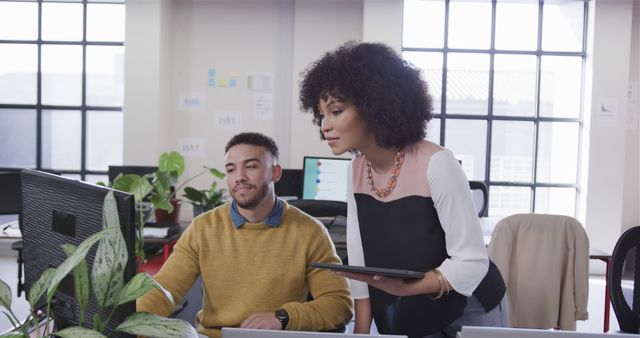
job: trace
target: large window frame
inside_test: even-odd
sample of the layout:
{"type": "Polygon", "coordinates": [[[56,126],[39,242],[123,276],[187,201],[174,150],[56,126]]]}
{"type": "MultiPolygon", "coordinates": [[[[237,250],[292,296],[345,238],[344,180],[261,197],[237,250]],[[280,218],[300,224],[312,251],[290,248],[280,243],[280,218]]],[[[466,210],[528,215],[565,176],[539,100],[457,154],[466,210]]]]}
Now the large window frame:
{"type": "MultiPolygon", "coordinates": [[[[569,216],[574,216],[578,214],[580,189],[580,155],[578,157],[576,179],[575,183],[546,183],[538,182],[538,154],[540,127],[540,123],[554,123],[561,122],[578,123],[578,153],[580,154],[582,146],[584,80],[586,57],[588,6],[588,0],[575,0],[582,2],[584,6],[582,32],[582,48],[579,52],[546,51],[542,50],[543,28],[543,16],[544,0],[537,1],[538,7],[538,21],[537,44],[535,50],[504,50],[495,48],[496,36],[496,14],[497,0],[491,0],[491,36],[489,49],[475,49],[453,48],[449,47],[450,18],[450,5],[452,0],[443,0],[445,8],[444,13],[444,46],[440,48],[414,47],[406,47],[404,39],[402,45],[402,52],[431,52],[442,53],[442,83],[440,103],[440,112],[434,113],[434,118],[440,119],[439,134],[439,143],[446,148],[446,126],[448,121],[481,120],[486,122],[486,155],[483,181],[489,188],[496,187],[523,187],[531,189],[529,212],[536,213],[536,193],[539,188],[566,188],[575,189],[574,214],[569,216]],[[533,116],[514,116],[494,115],[493,111],[494,77],[494,60],[497,55],[530,55],[536,57],[535,109],[533,116]],[[489,56],[489,69],[488,100],[487,115],[448,114],[447,109],[447,61],[450,53],[469,54],[485,54],[489,56]],[[582,61],[580,105],[578,118],[554,117],[540,116],[540,101],[541,61],[543,56],[567,56],[580,57],[582,61]],[[532,177],[530,182],[519,182],[491,179],[492,131],[494,123],[501,121],[515,121],[532,122],[534,126],[532,157],[532,177]]],[[[488,216],[506,216],[504,215],[492,215],[490,193],[488,216]]]]}
{"type": "MultiPolygon", "coordinates": [[[[0,46],[5,44],[26,45],[37,45],[36,104],[14,104],[0,103],[0,109],[22,109],[35,110],[36,116],[36,134],[35,166],[29,166],[29,168],[61,174],[79,179],[96,182],[107,176],[107,167],[102,170],[92,170],[88,168],[87,161],[88,144],[87,121],[89,112],[123,112],[123,105],[87,105],[87,48],[95,46],[115,46],[124,47],[124,42],[94,41],[87,40],[88,5],[120,5],[124,7],[124,0],[117,1],[101,0],[79,0],[75,1],[63,0],[34,0],[30,1],[18,0],[4,0],[4,2],[11,2],[18,3],[22,2],[37,3],[37,40],[0,40],[0,46]],[[42,53],[43,46],[82,46],[81,95],[81,105],[59,105],[42,103],[42,82],[43,77],[42,66],[43,62],[42,53]],[[67,169],[49,168],[43,166],[43,116],[45,111],[67,111],[80,112],[80,169],[67,169]],[[43,4],[53,4],[55,3],[82,4],[82,39],[78,41],[43,40],[43,4]]],[[[18,171],[23,169],[15,166],[4,166],[0,165],[0,171],[18,171]]]]}

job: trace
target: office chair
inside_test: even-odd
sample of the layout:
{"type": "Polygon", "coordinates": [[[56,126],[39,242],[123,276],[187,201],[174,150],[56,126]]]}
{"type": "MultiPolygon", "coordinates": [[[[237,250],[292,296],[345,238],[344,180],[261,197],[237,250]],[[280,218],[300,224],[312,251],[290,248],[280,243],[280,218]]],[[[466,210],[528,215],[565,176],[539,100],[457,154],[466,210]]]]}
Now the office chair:
{"type": "Polygon", "coordinates": [[[469,181],[469,185],[471,190],[473,199],[476,207],[477,213],[479,217],[488,217],[488,189],[485,183],[481,181],[469,181]]]}
{"type": "Polygon", "coordinates": [[[631,333],[639,333],[640,323],[640,271],[639,267],[640,259],[640,227],[636,226],[625,231],[618,240],[612,254],[612,262],[608,278],[609,291],[611,296],[611,302],[621,331],[631,333]]]}
{"type": "Polygon", "coordinates": [[[498,222],[494,230],[488,251],[490,258],[498,267],[506,283],[510,326],[524,328],[555,328],[576,331],[576,320],[587,320],[589,240],[583,226],[575,219],[567,216],[540,214],[517,214],[505,218],[498,222]]]}

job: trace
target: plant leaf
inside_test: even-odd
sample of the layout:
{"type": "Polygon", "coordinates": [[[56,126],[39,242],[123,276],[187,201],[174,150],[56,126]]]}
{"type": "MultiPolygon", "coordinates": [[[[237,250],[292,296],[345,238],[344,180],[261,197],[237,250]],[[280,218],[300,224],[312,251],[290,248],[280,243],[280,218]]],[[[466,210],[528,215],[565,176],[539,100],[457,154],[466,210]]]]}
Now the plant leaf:
{"type": "MultiPolygon", "coordinates": [[[[144,295],[150,290],[155,288],[159,288],[165,292],[165,297],[168,292],[149,275],[146,273],[138,273],[121,289],[118,298],[116,306],[132,301],[144,295]]],[[[169,298],[173,303],[173,298],[169,292],[169,298]]]]}
{"type": "Polygon", "coordinates": [[[63,262],[54,272],[50,282],[48,283],[47,294],[47,301],[50,303],[59,283],[70,271],[74,269],[77,264],[84,259],[88,252],[95,243],[115,230],[111,229],[107,229],[90,236],[83,241],[78,247],[76,251],[63,262]]]}
{"type": "Polygon", "coordinates": [[[153,190],[153,186],[149,182],[146,175],[142,176],[135,174],[129,174],[127,175],[119,175],[115,180],[114,178],[113,187],[114,189],[126,192],[133,194],[136,202],[142,202],[145,197],[153,190]]]}
{"type": "MultiPolygon", "coordinates": [[[[82,260],[74,269],[75,297],[79,304],[80,308],[80,324],[83,323],[90,296],[90,286],[88,274],[88,268],[86,260],[82,260]]],[[[62,247],[67,256],[71,256],[77,249],[77,247],[71,244],[63,244],[62,247]]]]}
{"type": "Polygon", "coordinates": [[[108,230],[113,230],[100,240],[94,261],[92,271],[92,284],[97,303],[103,308],[113,305],[120,290],[124,284],[123,273],[128,259],[126,244],[120,228],[116,203],[113,191],[111,191],[105,196],[103,208],[103,229],[108,230]]]}
{"type": "Polygon", "coordinates": [[[0,335],[0,338],[24,338],[28,336],[24,336],[22,333],[16,332],[10,332],[0,335]]]}
{"type": "Polygon", "coordinates": [[[173,171],[177,172],[177,176],[181,176],[185,169],[184,157],[179,153],[175,151],[165,152],[160,155],[159,162],[159,171],[169,172],[173,171]]]}
{"type": "Polygon", "coordinates": [[[179,319],[175,319],[167,318],[144,312],[137,312],[129,317],[114,330],[119,331],[135,335],[162,338],[173,338],[192,337],[197,338],[198,335],[194,327],[187,322],[179,319]]]}
{"type": "Polygon", "coordinates": [[[52,333],[54,335],[65,338],[69,337],[70,338],[78,337],[89,338],[108,338],[104,334],[90,329],[78,326],[74,326],[72,327],[68,327],[62,330],[52,333]]]}
{"type": "Polygon", "coordinates": [[[46,290],[49,285],[52,278],[55,272],[55,268],[50,267],[45,270],[42,274],[37,282],[33,284],[28,294],[28,301],[30,305],[31,309],[34,309],[37,302],[46,290]]]}
{"type": "Polygon", "coordinates": [[[225,173],[218,170],[214,168],[209,168],[209,172],[216,177],[218,177],[220,179],[225,179],[223,178],[227,175],[225,173]]]}
{"type": "Polygon", "coordinates": [[[0,305],[4,306],[6,309],[10,310],[11,306],[12,298],[11,293],[11,289],[8,284],[7,284],[2,280],[0,278],[0,305]]]}

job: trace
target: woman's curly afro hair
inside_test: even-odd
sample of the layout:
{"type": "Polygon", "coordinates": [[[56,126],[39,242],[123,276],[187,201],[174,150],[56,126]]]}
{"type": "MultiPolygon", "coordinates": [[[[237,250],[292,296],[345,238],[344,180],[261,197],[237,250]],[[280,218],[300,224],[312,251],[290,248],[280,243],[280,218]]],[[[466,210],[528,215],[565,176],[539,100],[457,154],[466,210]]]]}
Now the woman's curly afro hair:
{"type": "Polygon", "coordinates": [[[347,42],[336,50],[325,54],[322,58],[312,64],[304,71],[300,89],[300,104],[303,111],[313,111],[313,123],[320,126],[322,121],[319,109],[320,100],[325,100],[329,97],[341,98],[355,105],[358,111],[368,123],[368,127],[374,134],[378,145],[384,148],[401,147],[424,139],[426,124],[432,117],[432,101],[426,84],[420,76],[420,71],[405,61],[393,50],[384,44],[347,42]]]}

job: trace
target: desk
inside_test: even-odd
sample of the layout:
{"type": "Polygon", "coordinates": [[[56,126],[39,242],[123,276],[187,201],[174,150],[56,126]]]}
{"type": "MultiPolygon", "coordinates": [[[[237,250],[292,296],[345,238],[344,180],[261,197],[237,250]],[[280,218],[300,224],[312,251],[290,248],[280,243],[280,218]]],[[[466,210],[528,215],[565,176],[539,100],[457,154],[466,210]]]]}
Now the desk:
{"type": "Polygon", "coordinates": [[[156,274],[168,258],[175,244],[185,230],[189,226],[190,222],[180,222],[180,229],[178,232],[164,238],[145,237],[144,244],[145,247],[163,246],[162,255],[154,256],[149,258],[142,264],[138,268],[139,272],[145,272],[151,275],[156,274]]]}
{"type": "MultiPolygon", "coordinates": [[[[589,252],[589,259],[601,260],[606,263],[605,282],[605,292],[603,332],[609,332],[610,310],[610,296],[608,284],[608,278],[611,261],[611,254],[603,251],[596,248],[590,247],[589,252]]],[[[482,230],[483,238],[486,245],[488,246],[491,240],[491,237],[496,224],[502,218],[498,217],[483,217],[479,218],[482,230]]]]}

